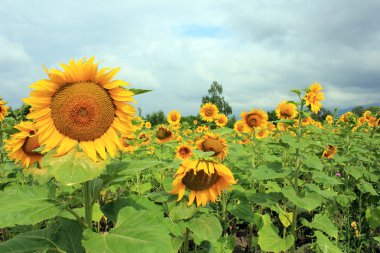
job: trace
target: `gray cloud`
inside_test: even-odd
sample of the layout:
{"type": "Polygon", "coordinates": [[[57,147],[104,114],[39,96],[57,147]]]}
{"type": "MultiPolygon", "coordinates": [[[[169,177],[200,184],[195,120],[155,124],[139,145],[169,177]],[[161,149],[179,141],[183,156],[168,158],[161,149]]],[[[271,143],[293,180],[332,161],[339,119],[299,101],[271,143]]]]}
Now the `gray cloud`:
{"type": "Polygon", "coordinates": [[[45,64],[48,68],[56,67],[72,58],[95,55],[101,66],[122,66],[117,77],[127,81],[135,87],[153,89],[153,92],[135,97],[145,114],[162,108],[166,112],[176,108],[184,114],[196,114],[202,99],[214,79],[223,84],[225,97],[233,107],[235,113],[256,107],[267,109],[274,108],[282,99],[296,99],[289,91],[298,88],[304,88],[314,81],[321,82],[326,93],[325,106],[340,107],[378,102],[380,95],[380,67],[378,63],[380,59],[380,1],[349,1],[343,0],[327,1],[241,1],[237,4],[231,1],[212,1],[192,3],[185,1],[163,1],[138,2],[110,1],[0,1],[0,77],[0,94],[14,106],[19,106],[22,98],[28,95],[27,86],[33,82],[46,77],[40,65],[45,64]]]}

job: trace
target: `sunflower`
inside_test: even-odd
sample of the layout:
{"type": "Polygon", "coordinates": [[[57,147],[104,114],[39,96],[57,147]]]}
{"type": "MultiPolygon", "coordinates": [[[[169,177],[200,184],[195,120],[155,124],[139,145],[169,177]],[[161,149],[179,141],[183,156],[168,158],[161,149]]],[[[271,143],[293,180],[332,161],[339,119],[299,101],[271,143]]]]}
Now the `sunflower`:
{"type": "Polygon", "coordinates": [[[156,138],[158,143],[162,143],[167,142],[171,140],[175,137],[173,132],[168,128],[163,125],[160,125],[157,130],[156,134],[156,138]]]}
{"type": "Polygon", "coordinates": [[[268,127],[266,128],[270,131],[274,131],[276,128],[276,127],[272,122],[268,122],[266,127],[268,127]]]}
{"type": "Polygon", "coordinates": [[[246,132],[247,131],[246,126],[243,120],[239,120],[235,122],[234,127],[235,132],[240,133],[246,132]]]}
{"type": "Polygon", "coordinates": [[[247,128],[248,129],[251,131],[252,131],[256,128],[261,128],[266,126],[267,124],[268,119],[268,115],[265,111],[257,109],[252,109],[251,111],[247,112],[243,112],[241,113],[241,117],[247,128]]]}
{"type": "Polygon", "coordinates": [[[192,149],[190,145],[186,144],[180,144],[176,149],[176,158],[182,159],[189,159],[192,155],[192,149]]]}
{"type": "Polygon", "coordinates": [[[228,121],[228,117],[224,114],[218,114],[215,119],[215,124],[219,127],[223,127],[227,125],[228,121]]]}
{"type": "Polygon", "coordinates": [[[317,113],[319,112],[322,105],[320,101],[323,100],[324,100],[324,95],[322,92],[322,86],[318,83],[316,82],[312,84],[309,87],[308,91],[305,96],[304,99],[306,102],[306,106],[311,106],[311,111],[315,113],[317,113]]]}
{"type": "Polygon", "coordinates": [[[205,135],[196,142],[196,144],[199,150],[206,152],[212,151],[214,152],[213,156],[218,158],[221,159],[225,158],[227,155],[227,143],[226,139],[220,137],[219,135],[211,133],[206,133],[205,135]]]}
{"type": "Polygon", "coordinates": [[[284,101],[279,104],[278,105],[275,111],[278,119],[293,119],[297,117],[298,113],[296,105],[287,101],[284,101]]]}
{"type": "Polygon", "coordinates": [[[151,124],[148,120],[146,123],[145,121],[145,127],[146,129],[150,129],[151,128],[151,124]]]}
{"type": "Polygon", "coordinates": [[[325,119],[328,123],[328,124],[332,125],[330,124],[333,124],[334,119],[333,119],[332,115],[327,115],[325,119]]]}
{"type": "Polygon", "coordinates": [[[258,129],[260,130],[256,132],[256,138],[261,139],[268,137],[269,133],[270,132],[266,129],[258,129]]]}
{"type": "Polygon", "coordinates": [[[133,131],[137,132],[138,131],[142,129],[144,127],[145,123],[143,119],[139,116],[134,116],[132,119],[133,127],[133,131]]]}
{"type": "Polygon", "coordinates": [[[121,150],[126,153],[131,152],[132,152],[138,149],[138,146],[134,144],[135,136],[134,134],[129,134],[127,135],[122,135],[120,141],[122,148],[121,150]]]}
{"type": "Polygon", "coordinates": [[[33,165],[38,162],[42,159],[43,155],[35,151],[34,150],[40,147],[39,141],[38,139],[38,135],[36,134],[37,130],[33,122],[22,122],[14,126],[19,132],[12,135],[6,142],[5,150],[8,151],[8,155],[11,159],[15,160],[16,163],[21,162],[22,166],[26,168],[33,165]]]}
{"type": "Polygon", "coordinates": [[[98,64],[93,63],[94,59],[92,56],[90,59],[77,61],[71,60],[68,65],[61,63],[62,70],[54,69],[50,71],[45,70],[49,78],[38,81],[30,86],[33,90],[28,98],[22,100],[32,106],[28,118],[35,121],[40,144],[45,146],[43,153],[56,148],[57,155],[64,155],[79,144],[82,149],[92,160],[97,161],[99,156],[103,159],[107,159],[107,151],[112,158],[117,154],[117,150],[122,148],[117,132],[128,135],[132,129],[132,116],[136,109],[127,102],[134,102],[132,92],[121,87],[129,84],[120,80],[110,80],[116,75],[120,68],[110,70],[106,68],[98,70],[98,64]]]}
{"type": "Polygon", "coordinates": [[[180,112],[179,112],[175,110],[174,110],[170,112],[169,113],[167,116],[167,120],[170,125],[175,125],[180,123],[181,116],[180,112]]]}
{"type": "Polygon", "coordinates": [[[193,122],[194,125],[197,125],[198,123],[197,119],[196,121],[195,119],[193,122]]]}
{"type": "Polygon", "coordinates": [[[217,115],[218,115],[219,111],[216,105],[211,103],[206,103],[204,104],[203,104],[199,112],[201,119],[207,122],[212,122],[217,115]]]}
{"type": "Polygon", "coordinates": [[[186,188],[190,188],[189,200],[187,204],[189,206],[196,200],[197,207],[206,205],[211,200],[214,204],[218,196],[220,196],[224,189],[230,189],[230,186],[237,183],[232,173],[229,168],[218,162],[202,160],[194,160],[186,159],[181,164],[175,175],[176,177],[172,184],[174,188],[170,193],[179,195],[177,201],[181,200],[185,194],[186,188]]]}
{"type": "Polygon", "coordinates": [[[149,135],[150,134],[148,134],[145,132],[141,132],[138,137],[138,138],[140,141],[140,145],[144,146],[149,144],[151,139],[149,135]]]}
{"type": "Polygon", "coordinates": [[[5,104],[5,103],[0,96],[0,121],[4,120],[5,116],[7,116],[8,112],[8,108],[5,104]]]}
{"type": "Polygon", "coordinates": [[[328,145],[327,145],[326,149],[323,151],[322,158],[326,158],[331,159],[333,157],[337,150],[337,147],[336,146],[328,145]]]}

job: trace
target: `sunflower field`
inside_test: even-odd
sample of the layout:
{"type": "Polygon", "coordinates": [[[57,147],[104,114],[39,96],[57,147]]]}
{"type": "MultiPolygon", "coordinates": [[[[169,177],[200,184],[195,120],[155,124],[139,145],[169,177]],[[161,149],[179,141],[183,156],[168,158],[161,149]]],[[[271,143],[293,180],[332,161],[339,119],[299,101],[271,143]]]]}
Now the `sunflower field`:
{"type": "Polygon", "coordinates": [[[267,112],[254,108],[241,112],[239,120],[230,128],[226,126],[229,120],[212,102],[201,105],[198,116],[191,124],[181,121],[181,112],[174,110],[167,115],[167,124],[154,125],[136,114],[136,98],[147,90],[129,88],[129,84],[116,78],[119,68],[99,68],[93,57],[61,64],[61,69],[45,70],[47,77],[30,85],[30,96],[22,100],[27,106],[9,113],[9,106],[0,98],[0,252],[88,252],[99,253],[146,252],[150,253],[195,252],[380,252],[380,191],[379,187],[380,141],[379,113],[365,111],[362,116],[349,112],[342,115],[329,115],[321,122],[313,119],[323,106],[324,94],[320,83],[313,83],[303,90],[291,90],[295,101],[279,101],[276,111],[277,120],[269,121],[267,112]]]}

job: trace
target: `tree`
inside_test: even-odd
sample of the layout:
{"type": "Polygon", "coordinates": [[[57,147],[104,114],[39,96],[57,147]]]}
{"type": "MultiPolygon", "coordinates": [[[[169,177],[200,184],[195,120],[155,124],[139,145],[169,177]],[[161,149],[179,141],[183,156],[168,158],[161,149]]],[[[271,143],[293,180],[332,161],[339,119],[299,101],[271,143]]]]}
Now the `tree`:
{"type": "Polygon", "coordinates": [[[356,114],[358,116],[360,116],[364,113],[365,109],[362,105],[358,106],[357,106],[352,109],[352,112],[356,114]]]}
{"type": "Polygon", "coordinates": [[[152,125],[153,126],[161,124],[164,124],[166,121],[165,115],[163,111],[161,110],[159,110],[159,111],[151,113],[146,115],[146,121],[149,121],[152,125]]]}
{"type": "Polygon", "coordinates": [[[209,95],[202,97],[202,104],[209,103],[207,102],[212,103],[216,105],[221,113],[225,113],[223,114],[228,115],[232,114],[232,110],[231,106],[227,103],[222,95],[223,91],[223,88],[221,84],[219,84],[215,81],[214,80],[208,92],[209,95]]]}

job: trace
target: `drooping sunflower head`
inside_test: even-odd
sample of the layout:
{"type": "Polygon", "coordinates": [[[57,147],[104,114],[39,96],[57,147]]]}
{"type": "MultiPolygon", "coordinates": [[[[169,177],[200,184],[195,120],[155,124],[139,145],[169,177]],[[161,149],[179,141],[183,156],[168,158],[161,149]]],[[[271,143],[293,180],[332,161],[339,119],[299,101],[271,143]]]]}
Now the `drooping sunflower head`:
{"type": "Polygon", "coordinates": [[[138,149],[138,146],[135,140],[136,136],[132,133],[131,134],[123,135],[121,136],[120,141],[122,148],[121,150],[126,153],[131,152],[133,152],[138,149]]]}
{"type": "Polygon", "coordinates": [[[225,158],[227,155],[227,143],[226,139],[223,138],[216,134],[210,133],[205,133],[196,143],[196,144],[199,150],[206,152],[212,151],[214,152],[213,156],[218,158],[221,159],[225,158]]]}
{"type": "Polygon", "coordinates": [[[186,144],[182,144],[178,146],[177,145],[176,152],[176,158],[182,159],[189,159],[192,155],[192,147],[190,145],[186,144]]]}
{"type": "Polygon", "coordinates": [[[218,115],[219,111],[219,110],[215,104],[210,103],[207,103],[203,104],[199,112],[201,119],[207,122],[212,122],[217,115],[218,115]]]}
{"type": "Polygon", "coordinates": [[[287,101],[284,101],[279,104],[278,105],[275,111],[278,119],[293,119],[297,117],[298,113],[296,105],[287,101]]]}
{"type": "Polygon", "coordinates": [[[217,115],[215,119],[215,124],[219,127],[223,127],[227,125],[228,121],[228,117],[224,114],[221,113],[217,115]]]}
{"type": "Polygon", "coordinates": [[[335,146],[329,145],[328,144],[326,148],[323,152],[322,157],[324,158],[331,159],[333,157],[337,150],[337,147],[335,146]]]}
{"type": "Polygon", "coordinates": [[[256,128],[265,127],[267,123],[268,119],[268,115],[265,111],[257,109],[252,109],[251,111],[247,112],[243,112],[241,113],[241,117],[247,128],[248,129],[252,130],[256,128]]]}
{"type": "Polygon", "coordinates": [[[175,125],[180,123],[181,116],[180,112],[179,112],[175,110],[174,110],[170,112],[169,113],[167,116],[167,120],[170,125],[175,125]]]}
{"type": "Polygon", "coordinates": [[[1,97],[0,98],[0,121],[5,120],[3,119],[7,116],[8,112],[8,107],[6,106],[4,101],[3,101],[1,97]]]}
{"type": "Polygon", "coordinates": [[[214,204],[224,189],[229,189],[231,185],[236,184],[237,182],[229,168],[220,163],[212,161],[186,159],[182,163],[176,173],[176,177],[172,184],[174,188],[170,193],[179,195],[177,201],[181,200],[185,194],[186,188],[190,189],[189,200],[187,204],[189,207],[196,199],[196,206],[205,206],[211,200],[214,204]]]}
{"type": "Polygon", "coordinates": [[[58,155],[64,155],[78,144],[82,149],[92,160],[97,161],[99,156],[103,159],[107,159],[107,151],[112,158],[117,154],[117,150],[122,148],[119,138],[117,133],[128,134],[132,131],[131,119],[136,109],[128,103],[134,102],[133,93],[120,86],[128,86],[126,82],[119,80],[112,80],[120,68],[110,70],[106,68],[98,70],[98,64],[94,64],[94,57],[87,60],[70,61],[68,65],[61,63],[62,70],[54,69],[47,72],[48,78],[38,81],[30,86],[33,90],[28,98],[22,100],[32,106],[28,118],[34,120],[38,131],[40,145],[45,145],[44,153],[55,148],[58,155]]]}
{"type": "Polygon", "coordinates": [[[140,141],[140,145],[144,146],[149,144],[151,140],[151,139],[149,134],[145,132],[141,132],[138,137],[139,141],[140,141]]]}
{"type": "Polygon", "coordinates": [[[163,125],[159,125],[161,126],[158,126],[156,134],[156,138],[158,143],[162,143],[167,142],[175,138],[174,133],[168,128],[163,125]]]}
{"type": "Polygon", "coordinates": [[[324,95],[322,91],[322,87],[319,83],[315,82],[309,86],[308,90],[304,98],[305,102],[306,102],[306,106],[309,106],[310,104],[311,110],[312,112],[317,113],[319,112],[322,106],[321,102],[319,101],[324,100],[324,95]]]}
{"type": "Polygon", "coordinates": [[[37,130],[33,122],[22,122],[13,127],[20,131],[12,135],[6,142],[5,150],[8,151],[8,156],[17,163],[20,162],[22,166],[26,168],[33,165],[38,162],[42,159],[43,155],[35,151],[34,150],[40,147],[38,139],[38,135],[36,134],[37,130]]]}

